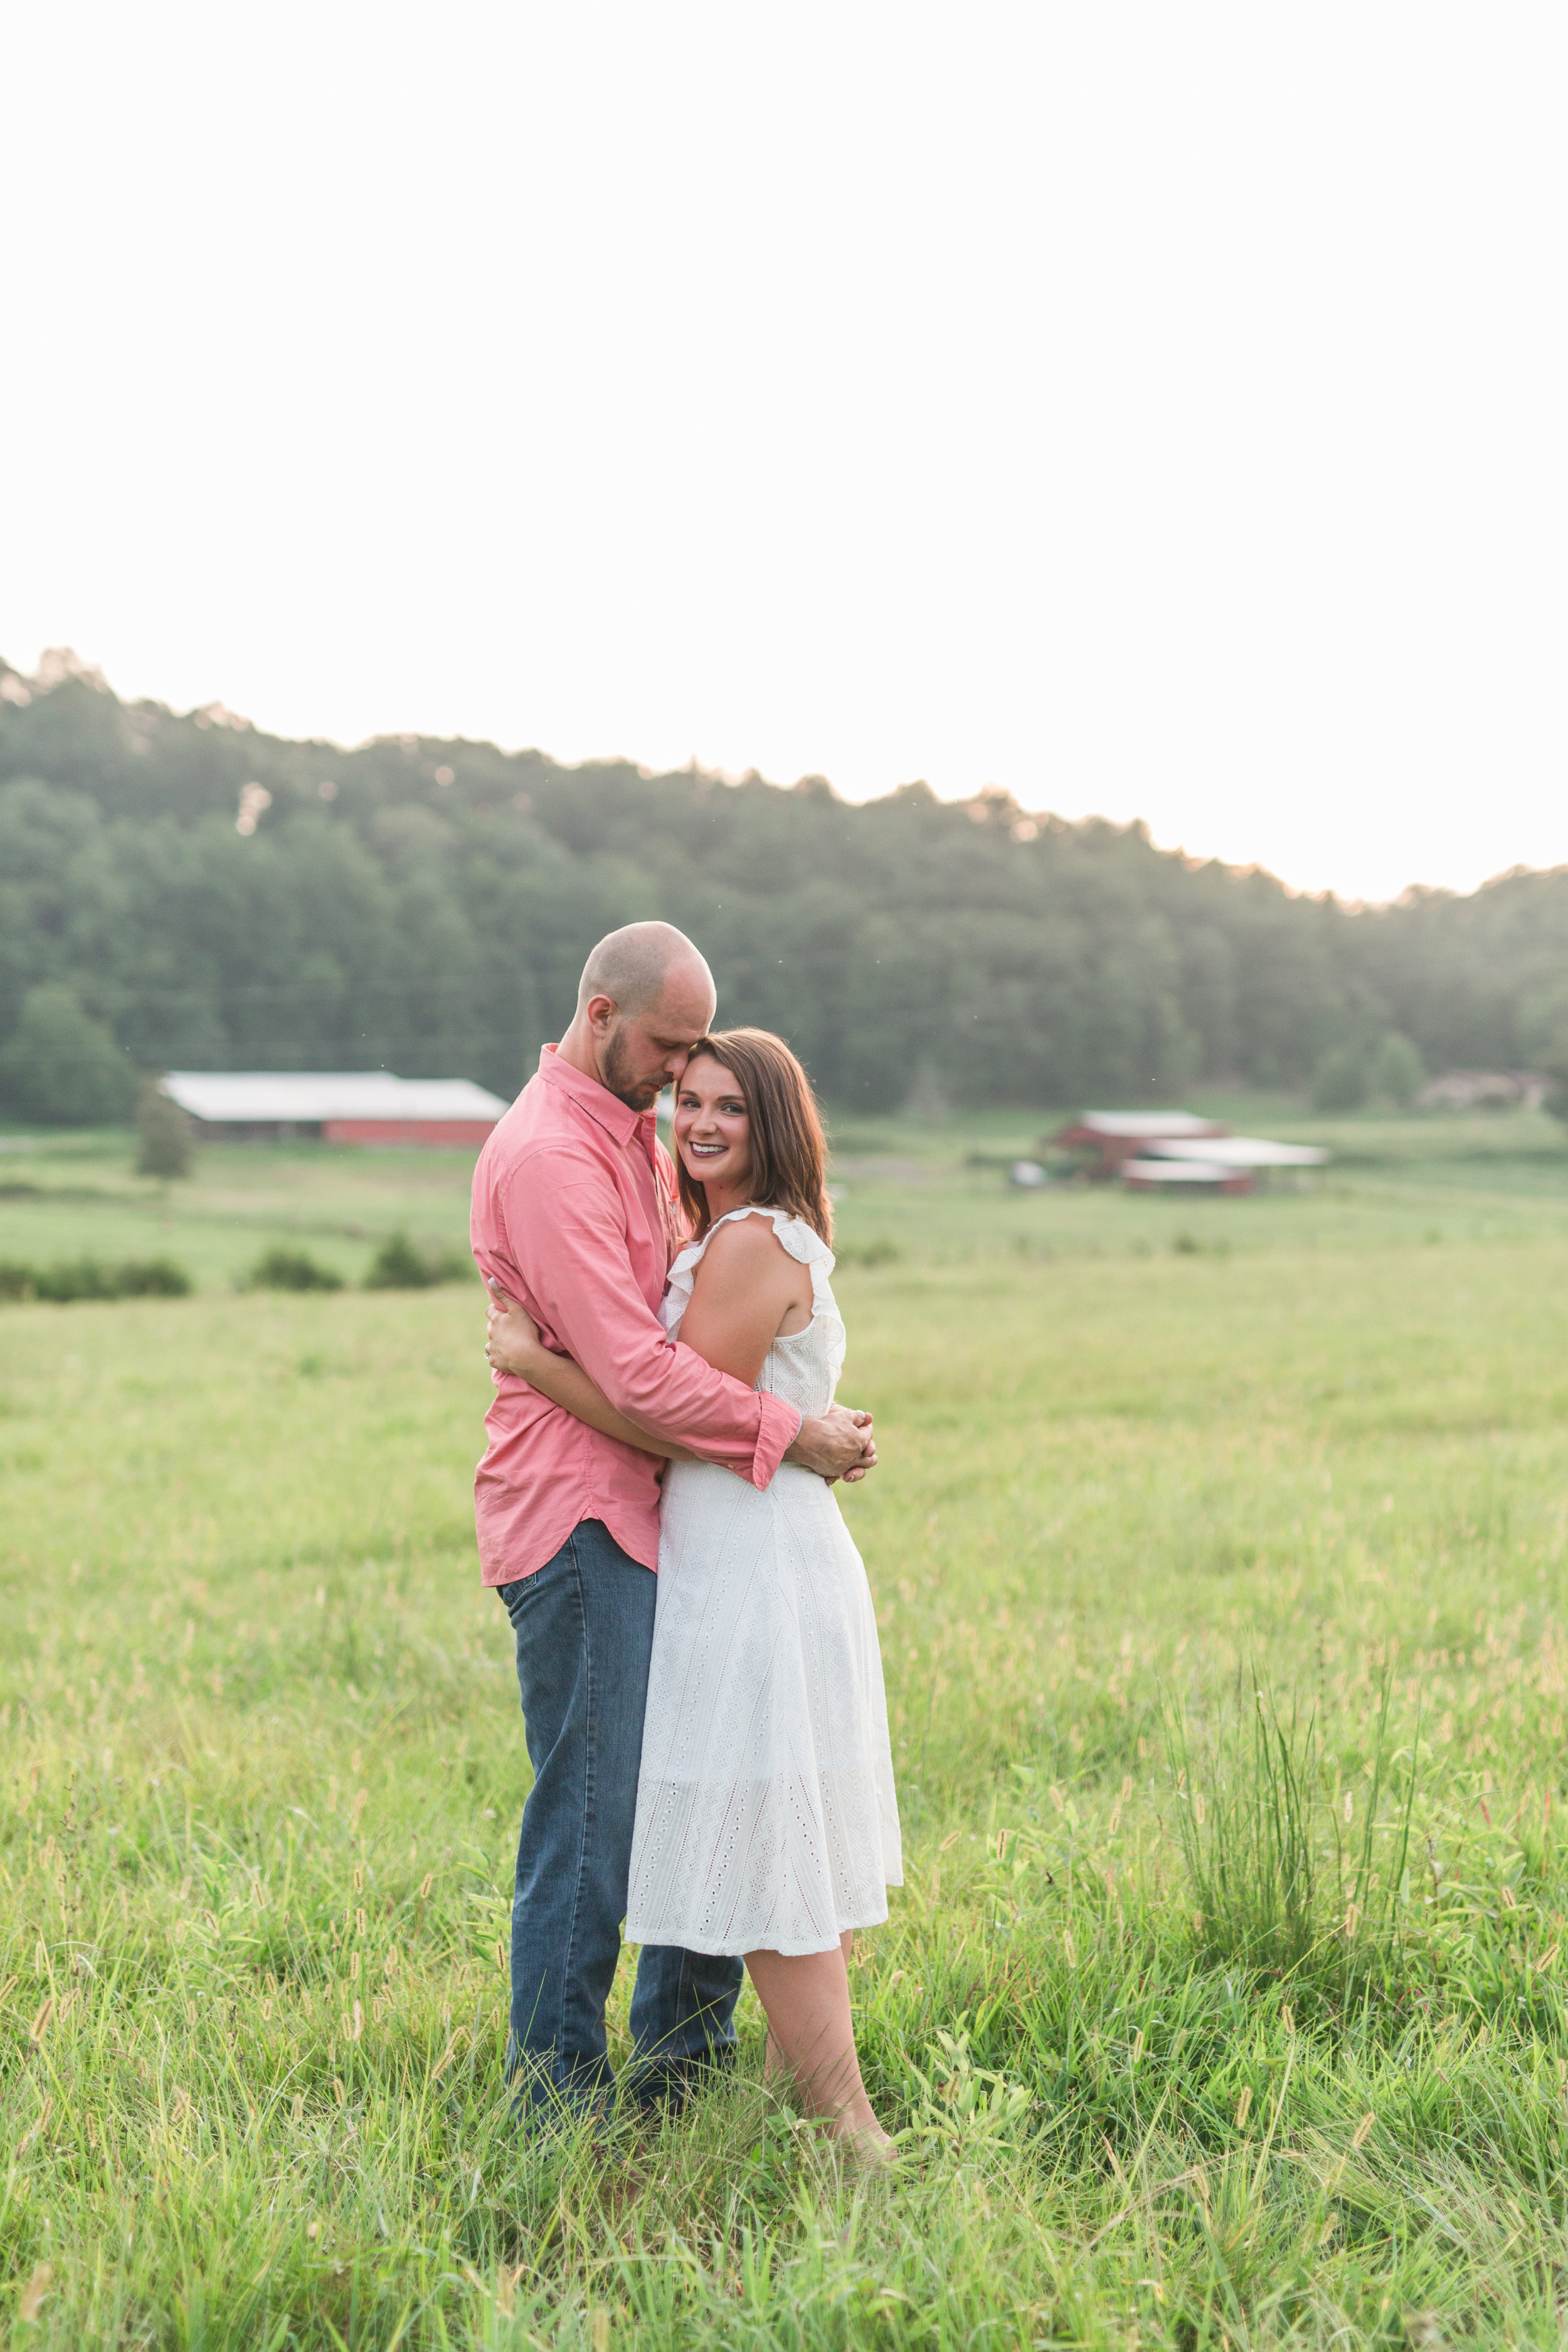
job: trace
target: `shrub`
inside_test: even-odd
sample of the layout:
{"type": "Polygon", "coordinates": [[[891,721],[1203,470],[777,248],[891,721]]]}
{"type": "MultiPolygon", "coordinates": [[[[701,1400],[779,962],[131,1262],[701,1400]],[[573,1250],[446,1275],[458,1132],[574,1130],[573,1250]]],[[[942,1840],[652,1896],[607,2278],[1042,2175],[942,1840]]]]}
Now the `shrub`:
{"type": "Polygon", "coordinates": [[[176,1263],[165,1257],[142,1261],[126,1261],[114,1270],[119,1285],[118,1295],[124,1297],[183,1297],[191,1294],[193,1285],[188,1273],[176,1263]]]}
{"type": "Polygon", "coordinates": [[[195,1159],[194,1135],[186,1113],[150,1081],[142,1088],[135,1117],[139,1139],[136,1164],[136,1173],[166,1181],[189,1176],[195,1159]]]}
{"type": "Polygon", "coordinates": [[[339,1290],[344,1286],[343,1278],[331,1269],[320,1265],[306,1252],[276,1244],[266,1250],[249,1271],[248,1286],[300,1292],[339,1290]]]}
{"type": "Polygon", "coordinates": [[[1372,1057],[1369,1074],[1371,1093],[1403,1108],[1409,1108],[1425,1080],[1426,1073],[1419,1053],[1409,1038],[1396,1031],[1389,1031],[1380,1040],[1372,1057]]]}
{"type": "Polygon", "coordinates": [[[473,1271],[471,1260],[465,1255],[445,1248],[423,1249],[414,1244],[405,1230],[398,1229],[385,1238],[364,1277],[364,1287],[369,1290],[421,1288],[468,1277],[473,1271]]]}
{"type": "Polygon", "coordinates": [[[859,1265],[870,1267],[899,1262],[904,1254],[897,1244],[885,1236],[879,1236],[864,1244],[834,1244],[837,1266],[859,1265]]]}
{"type": "Polygon", "coordinates": [[[165,1258],[106,1265],[89,1256],[39,1268],[11,1262],[0,1264],[0,1299],[16,1301],[34,1298],[57,1304],[110,1300],[136,1297],[184,1297],[194,1288],[188,1272],[173,1261],[165,1258]]]}
{"type": "Polygon", "coordinates": [[[59,1303],[113,1299],[120,1295],[112,1269],[86,1255],[79,1260],[60,1262],[38,1269],[35,1278],[35,1294],[38,1298],[59,1303]]]}

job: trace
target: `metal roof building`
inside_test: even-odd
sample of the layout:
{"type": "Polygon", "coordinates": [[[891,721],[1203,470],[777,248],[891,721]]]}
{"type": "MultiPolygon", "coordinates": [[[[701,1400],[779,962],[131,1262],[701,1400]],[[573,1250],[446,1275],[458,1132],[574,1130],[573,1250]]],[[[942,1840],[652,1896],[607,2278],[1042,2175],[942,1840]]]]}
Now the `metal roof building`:
{"type": "Polygon", "coordinates": [[[1331,1160],[1328,1150],[1319,1147],[1279,1142],[1259,1138],[1223,1135],[1194,1142],[1171,1139],[1153,1141],[1146,1147],[1146,1156],[1159,1160],[1207,1162],[1236,1170],[1322,1167],[1331,1160]]]}
{"type": "Polygon", "coordinates": [[[1226,1193],[1250,1192],[1263,1171],[1322,1168],[1331,1156],[1323,1148],[1279,1142],[1258,1138],[1218,1134],[1197,1141],[1177,1138],[1146,1140],[1138,1155],[1122,1162],[1121,1174],[1127,1188],[1137,1191],[1159,1190],[1172,1184],[1207,1186],[1226,1193]]]}
{"type": "Polygon", "coordinates": [[[1224,1125],[1182,1110],[1107,1111],[1087,1111],[1050,1139],[1051,1144],[1061,1149],[1093,1150],[1098,1160],[1089,1171],[1096,1179],[1108,1180],[1117,1175],[1123,1164],[1156,1139],[1191,1139],[1224,1136],[1229,1132],[1224,1125]]]}
{"type": "Polygon", "coordinates": [[[309,1138],[336,1143],[470,1146],[482,1144],[509,1105],[468,1080],[405,1080],[386,1073],[170,1073],[161,1083],[162,1091],[187,1113],[201,1139],[254,1141],[309,1138]]]}
{"type": "Polygon", "coordinates": [[[1225,1193],[1246,1193],[1252,1190],[1253,1178],[1250,1171],[1214,1162],[1140,1156],[1123,1161],[1120,1174],[1127,1190],[1136,1192],[1162,1190],[1170,1185],[1207,1188],[1225,1193]]]}

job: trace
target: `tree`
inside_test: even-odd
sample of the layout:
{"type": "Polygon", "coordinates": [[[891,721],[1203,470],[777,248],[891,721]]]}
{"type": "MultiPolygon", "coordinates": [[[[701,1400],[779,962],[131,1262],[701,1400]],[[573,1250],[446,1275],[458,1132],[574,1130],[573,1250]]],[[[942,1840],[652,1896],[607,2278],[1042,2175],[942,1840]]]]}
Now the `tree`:
{"type": "Polygon", "coordinates": [[[913,782],[862,806],[845,803],[820,777],[787,789],[683,771],[654,776],[617,760],[563,768],[542,753],[403,735],[342,751],[268,737],[213,709],[186,715],[121,702],[79,662],[60,656],[0,698],[0,1042],[13,1034],[26,992],[53,985],[112,1011],[115,1037],[139,1069],[375,1069],[474,1078],[510,1097],[570,1016],[582,962],[597,936],[632,918],[659,916],[689,931],[713,964],[724,1026],[753,1023],[785,1034],[835,1106],[891,1111],[905,1100],[1056,1105],[1178,1100],[1196,1076],[1280,1088],[1307,1085],[1321,1059],[1332,1108],[1405,1096],[1413,1066],[1519,1069],[1568,1016],[1568,871],[1509,874],[1468,895],[1418,890],[1381,909],[1291,895],[1273,877],[1156,850],[1144,827],[1027,813],[996,789],[952,804],[913,782]],[[266,825],[241,835],[236,821],[247,784],[270,794],[266,825]]]}
{"type": "Polygon", "coordinates": [[[1426,1073],[1419,1053],[1410,1039],[1398,1031],[1388,1031],[1379,1042],[1372,1056],[1369,1073],[1370,1090],[1374,1097],[1392,1102],[1402,1108],[1409,1108],[1425,1080],[1426,1073]]]}
{"type": "Polygon", "coordinates": [[[1313,1074],[1311,1098],[1315,1109],[1328,1111],[1352,1109],[1363,1106],[1367,1098],[1369,1081],[1368,1055],[1361,1044],[1348,1043],[1331,1048],[1321,1056],[1313,1074]]]}
{"type": "Polygon", "coordinates": [[[118,1121],[127,1118],[137,1097],[137,1073],[107,1026],[88,1014],[75,991],[64,985],[46,984],[26,991],[16,1025],[0,1057],[0,1094],[18,1115],[54,1123],[80,1125],[118,1121]]]}
{"type": "Polygon", "coordinates": [[[1540,1067],[1550,1082],[1543,1098],[1543,1108],[1557,1120],[1568,1124],[1568,1028],[1560,1033],[1542,1058],[1540,1067]]]}
{"type": "Polygon", "coordinates": [[[194,1163],[195,1141],[187,1114],[152,1081],[144,1082],[135,1115],[139,1139],[135,1171],[140,1174],[166,1181],[190,1176],[194,1163]]]}

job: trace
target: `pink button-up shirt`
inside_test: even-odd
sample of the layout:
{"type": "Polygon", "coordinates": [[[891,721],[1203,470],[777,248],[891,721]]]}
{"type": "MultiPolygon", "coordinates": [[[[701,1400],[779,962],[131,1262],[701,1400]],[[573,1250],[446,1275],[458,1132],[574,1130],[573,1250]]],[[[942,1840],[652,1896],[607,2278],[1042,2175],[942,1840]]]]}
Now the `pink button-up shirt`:
{"type": "MultiPolygon", "coordinates": [[[[470,1244],[482,1272],[529,1309],[547,1345],[571,1355],[626,1416],[764,1488],[797,1433],[800,1416],[779,1401],[715,1370],[689,1348],[668,1342],[658,1312],[671,1260],[683,1240],[673,1164],[658,1139],[653,1113],[640,1116],[545,1046],[537,1073],[492,1132],[475,1168],[470,1244]]],[[[654,1457],[592,1429],[514,1377],[495,1375],[496,1395],[485,1420],[489,1444],[476,1474],[476,1518],[483,1583],[496,1586],[527,1576],[554,1556],[581,1519],[600,1519],[626,1553],[651,1570],[658,1568],[659,1465],[654,1457]]]]}

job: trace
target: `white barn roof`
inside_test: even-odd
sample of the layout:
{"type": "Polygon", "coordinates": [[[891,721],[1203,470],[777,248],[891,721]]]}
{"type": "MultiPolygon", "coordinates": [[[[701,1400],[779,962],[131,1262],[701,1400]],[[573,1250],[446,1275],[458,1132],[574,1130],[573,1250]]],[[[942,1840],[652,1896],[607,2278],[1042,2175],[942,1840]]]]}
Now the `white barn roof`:
{"type": "Polygon", "coordinates": [[[162,1090],[191,1116],[205,1123],[270,1123],[308,1124],[330,1120],[497,1121],[509,1107],[505,1101],[467,1079],[406,1081],[386,1073],[171,1073],[162,1082],[162,1090]]]}
{"type": "Polygon", "coordinates": [[[1125,1112],[1090,1110],[1084,1112],[1076,1125],[1093,1132],[1115,1138],[1197,1137],[1210,1135],[1215,1132],[1215,1122],[1179,1110],[1125,1112]]]}
{"type": "Polygon", "coordinates": [[[1142,1182],[1171,1182],[1202,1184],[1219,1184],[1237,1174],[1236,1170],[1215,1162],[1184,1159],[1142,1157],[1123,1161],[1121,1172],[1123,1179],[1135,1184],[1142,1182]]]}
{"type": "Polygon", "coordinates": [[[1177,1139],[1151,1139],[1149,1149],[1151,1157],[1172,1162],[1194,1160],[1235,1170],[1253,1168],[1321,1166],[1328,1162],[1331,1154],[1322,1148],[1277,1142],[1251,1137],[1226,1136],[1193,1142],[1177,1139]]]}

